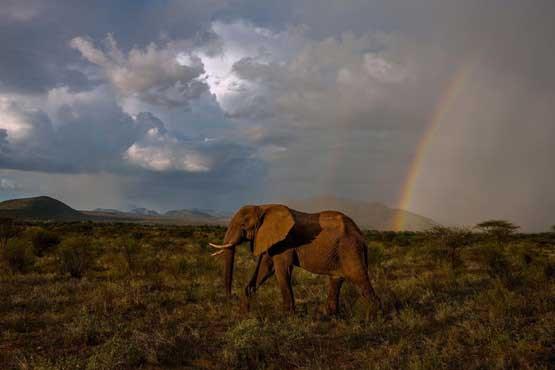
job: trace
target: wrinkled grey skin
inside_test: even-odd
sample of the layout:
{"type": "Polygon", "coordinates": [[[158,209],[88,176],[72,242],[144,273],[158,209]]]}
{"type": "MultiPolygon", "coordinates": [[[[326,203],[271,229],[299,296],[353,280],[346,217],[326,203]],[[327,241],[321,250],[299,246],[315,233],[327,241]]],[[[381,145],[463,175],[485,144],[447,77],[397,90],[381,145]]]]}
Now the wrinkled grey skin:
{"type": "Polygon", "coordinates": [[[336,314],[339,304],[340,289],[345,279],[356,285],[365,298],[372,299],[381,306],[380,301],[373,289],[368,274],[367,247],[360,229],[350,218],[340,212],[328,211],[311,214],[296,211],[282,205],[271,204],[244,206],[235,214],[230,222],[224,238],[224,244],[231,244],[222,254],[224,261],[224,282],[226,293],[231,296],[235,251],[236,245],[249,240],[252,253],[258,257],[255,271],[245,290],[247,301],[268,278],[275,274],[282,294],[284,310],[294,311],[295,305],[291,282],[293,267],[297,266],[313,273],[329,276],[329,286],[327,302],[327,309],[330,314],[336,314]]]}

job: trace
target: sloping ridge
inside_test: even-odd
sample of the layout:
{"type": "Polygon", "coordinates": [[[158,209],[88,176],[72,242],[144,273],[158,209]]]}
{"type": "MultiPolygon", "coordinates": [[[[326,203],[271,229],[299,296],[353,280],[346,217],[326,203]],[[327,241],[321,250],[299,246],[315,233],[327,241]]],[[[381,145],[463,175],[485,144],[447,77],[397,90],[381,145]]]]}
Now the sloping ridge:
{"type": "Polygon", "coordinates": [[[0,215],[4,217],[9,217],[25,219],[60,220],[78,220],[86,218],[82,213],[72,208],[59,200],[46,196],[37,196],[39,197],[24,198],[8,200],[0,202],[0,215]]]}
{"type": "Polygon", "coordinates": [[[335,210],[343,212],[354,220],[362,229],[387,230],[394,230],[394,225],[396,218],[400,216],[400,212],[404,218],[405,222],[404,230],[411,231],[423,231],[437,224],[434,221],[426,217],[403,210],[390,208],[381,203],[375,202],[370,203],[356,200],[331,196],[322,196],[299,200],[293,200],[286,202],[291,208],[306,212],[312,213],[327,210],[335,210]]]}

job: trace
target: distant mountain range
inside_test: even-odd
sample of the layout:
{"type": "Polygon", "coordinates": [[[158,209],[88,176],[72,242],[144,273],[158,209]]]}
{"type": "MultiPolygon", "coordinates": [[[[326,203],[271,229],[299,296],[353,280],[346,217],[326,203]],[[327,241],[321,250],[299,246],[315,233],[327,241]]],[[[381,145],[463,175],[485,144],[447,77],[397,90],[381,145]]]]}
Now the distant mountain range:
{"type": "Polygon", "coordinates": [[[160,213],[154,210],[143,208],[135,208],[127,212],[115,209],[108,209],[98,208],[92,211],[81,211],[84,215],[106,219],[112,219],[134,221],[141,221],[157,223],[196,224],[212,224],[227,225],[227,219],[221,214],[216,212],[212,213],[201,211],[195,208],[191,209],[187,209],[171,210],[164,213],[160,213]]]}
{"type": "Polygon", "coordinates": [[[164,213],[160,213],[154,210],[143,208],[135,208],[127,212],[115,209],[97,208],[92,211],[86,211],[89,212],[109,213],[121,215],[125,215],[125,214],[137,216],[159,217],[180,218],[186,217],[217,218],[225,218],[230,216],[229,214],[212,210],[195,208],[189,209],[181,209],[171,210],[164,213]]]}
{"type": "MultiPolygon", "coordinates": [[[[170,224],[203,224],[226,225],[231,215],[217,211],[198,208],[173,210],[161,214],[156,211],[144,208],[136,208],[127,212],[114,209],[98,208],[91,211],[78,211],[58,200],[47,196],[8,200],[0,203],[0,217],[9,217],[33,220],[81,220],[159,223],[170,224]]],[[[369,203],[330,196],[284,202],[296,210],[307,212],[316,212],[324,210],[336,210],[341,211],[350,216],[362,229],[392,230],[395,219],[400,215],[405,218],[405,230],[423,230],[435,225],[434,221],[419,215],[398,209],[393,209],[379,203],[369,203]]]]}

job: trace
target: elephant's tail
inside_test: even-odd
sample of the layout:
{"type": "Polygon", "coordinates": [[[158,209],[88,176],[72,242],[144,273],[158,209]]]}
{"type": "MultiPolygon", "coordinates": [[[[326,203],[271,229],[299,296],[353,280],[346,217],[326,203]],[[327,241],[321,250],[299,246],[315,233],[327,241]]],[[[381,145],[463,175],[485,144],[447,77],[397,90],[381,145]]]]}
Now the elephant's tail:
{"type": "Polygon", "coordinates": [[[365,265],[367,270],[368,270],[369,265],[368,258],[368,246],[364,241],[362,242],[363,246],[364,260],[365,265]]]}

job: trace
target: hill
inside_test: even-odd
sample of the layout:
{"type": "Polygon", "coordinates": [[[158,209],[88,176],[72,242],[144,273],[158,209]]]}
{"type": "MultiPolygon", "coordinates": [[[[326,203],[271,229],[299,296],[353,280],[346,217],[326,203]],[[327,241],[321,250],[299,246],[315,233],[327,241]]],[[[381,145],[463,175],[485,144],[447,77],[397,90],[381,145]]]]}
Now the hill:
{"type": "Polygon", "coordinates": [[[78,220],[86,218],[82,213],[72,208],[59,200],[46,196],[35,197],[7,200],[0,203],[0,215],[3,217],[8,217],[26,219],[59,220],[78,220]]]}
{"type": "Polygon", "coordinates": [[[361,201],[331,196],[322,196],[299,200],[292,200],[285,203],[296,210],[307,212],[316,212],[324,210],[335,210],[343,212],[353,219],[362,229],[389,230],[394,230],[394,220],[400,216],[404,217],[406,226],[404,230],[413,231],[418,231],[428,229],[437,223],[426,217],[403,210],[390,208],[380,203],[374,202],[370,203],[361,201]]]}

